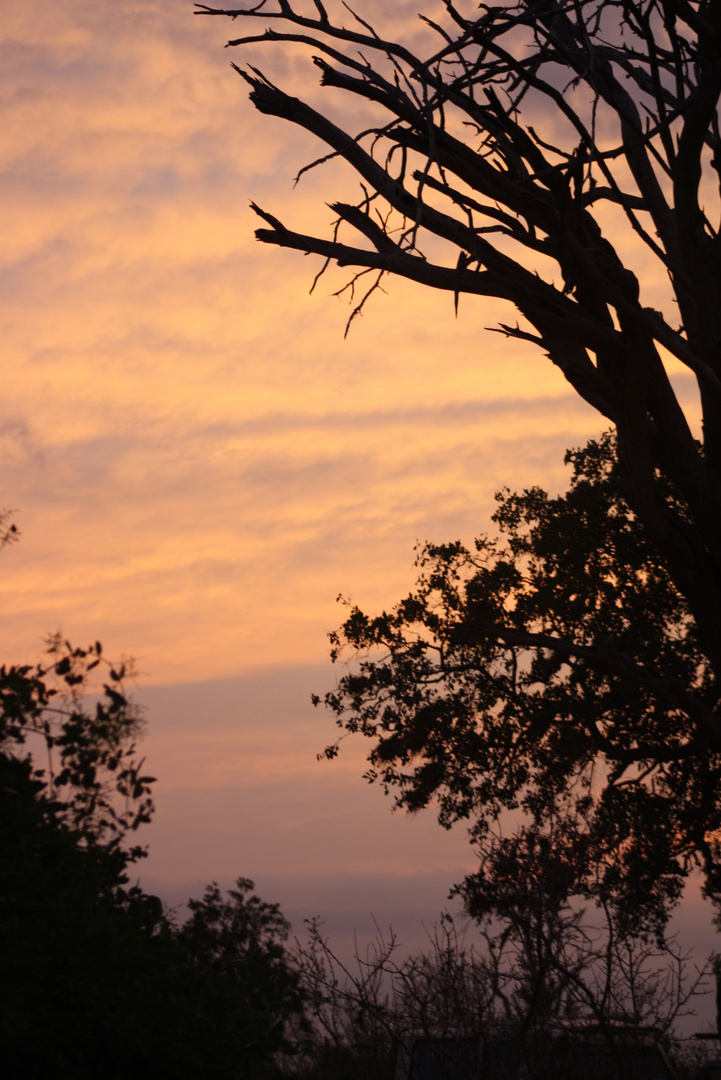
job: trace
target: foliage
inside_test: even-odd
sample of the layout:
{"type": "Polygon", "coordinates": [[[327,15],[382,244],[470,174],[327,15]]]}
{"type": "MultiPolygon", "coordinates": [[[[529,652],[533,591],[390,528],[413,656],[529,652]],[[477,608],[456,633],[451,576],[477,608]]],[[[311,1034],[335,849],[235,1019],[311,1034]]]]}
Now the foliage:
{"type": "Polygon", "coordinates": [[[19,538],[19,531],[12,519],[12,512],[7,510],[0,510],[0,550],[7,545],[16,542],[19,538]]]}
{"type": "Polygon", "coordinates": [[[292,1052],[290,1030],[302,1028],[303,1000],[284,946],[289,928],[276,906],[247,895],[253,884],[242,879],[226,901],[213,885],[201,901],[190,901],[191,918],[179,927],[157,898],[129,883],[129,870],[145,850],[130,839],[152,813],[151,777],[145,775],[135,747],[141,718],[124,691],[125,665],[107,665],[99,643],[80,650],[53,638],[47,665],[0,667],[0,956],[0,1056],[7,1076],[52,1076],[77,1080],[151,1075],[160,1078],[252,1078],[276,1075],[275,1057],[292,1052]],[[108,680],[91,709],[92,673],[104,664],[108,680]]]}
{"type": "MultiPolygon", "coordinates": [[[[714,722],[715,680],[696,625],[656,551],[620,494],[613,438],[608,436],[566,456],[574,469],[569,491],[553,499],[537,487],[518,494],[500,492],[494,518],[500,538],[480,537],[472,551],[460,544],[426,545],[419,554],[420,575],[416,589],[390,612],[371,618],[355,606],[333,640],[333,660],[350,650],[352,664],[325,701],[346,733],[359,732],[372,741],[368,777],[395,791],[397,803],[413,811],[435,801],[443,825],[466,818],[482,857],[480,871],[465,883],[466,896],[474,911],[524,909],[538,889],[559,902],[575,892],[615,904],[621,918],[662,925],[693,865],[703,865],[709,895],[720,897],[721,755],[710,750],[707,730],[714,722]]],[[[329,758],[338,752],[338,743],[325,750],[329,758]]]]}
{"type": "MultiPolygon", "coordinates": [[[[150,788],[155,778],[141,774],[142,762],[138,760],[135,740],[142,730],[141,716],[123,691],[123,679],[127,676],[126,664],[114,666],[104,659],[99,641],[85,649],[74,648],[57,636],[48,640],[48,665],[0,667],[0,746],[9,760],[22,760],[37,786],[38,797],[67,829],[75,831],[85,846],[101,846],[110,852],[120,851],[125,838],[150,819],[153,807],[150,788]],[[103,664],[109,677],[93,710],[88,711],[84,699],[89,691],[90,673],[103,664]],[[37,763],[41,753],[46,765],[37,763]]],[[[136,861],[144,852],[136,845],[122,854],[126,862],[136,861]]]]}
{"type": "Polygon", "coordinates": [[[701,861],[709,895],[721,896],[718,854],[721,642],[721,239],[719,231],[721,5],[710,0],[518,0],[490,5],[444,0],[399,42],[346,4],[266,0],[232,9],[197,4],[198,13],[259,27],[227,42],[253,60],[270,49],[311,55],[322,85],[311,103],[284,92],[253,63],[235,67],[259,112],[296,125],[325,144],[329,152],[297,173],[342,158],[362,191],[331,204],[337,219],[327,236],[295,231],[259,206],[259,241],[322,256],[323,266],[353,267],[351,321],[388,274],[454,294],[486,296],[516,307],[521,321],[499,329],[544,351],[581,397],[615,426],[616,442],[575,459],[576,475],[569,499],[553,501],[537,490],[502,498],[496,519],[508,546],[481,539],[473,552],[457,543],[422,549],[418,590],[390,613],[373,620],[354,608],[336,641],[369,658],[326,699],[342,726],[374,739],[369,777],[381,779],[410,810],[438,799],[442,822],[470,816],[485,867],[468,887],[478,908],[515,903],[518,862],[542,877],[550,858],[556,883],[617,902],[630,917],[662,924],[691,867],[701,861]],[[699,389],[703,443],[697,443],[662,358],[671,354],[699,389]],[[496,823],[506,812],[522,816],[521,830],[503,836],[496,823]]]}
{"type": "Polygon", "coordinates": [[[0,876],[0,949],[3,959],[0,999],[2,1003],[1,1054],[11,1075],[40,1075],[47,1070],[61,1076],[117,1075],[114,1070],[130,1053],[125,1041],[134,1039],[143,1008],[149,1010],[156,981],[147,977],[158,956],[154,938],[163,927],[161,902],[128,885],[128,867],[144,853],[141,847],[124,842],[152,813],[151,778],[142,774],[134,745],[141,721],[123,691],[123,668],[106,664],[108,680],[92,711],[84,702],[93,670],[105,663],[99,643],[79,650],[53,638],[47,665],[0,667],[0,840],[3,852],[0,876]]]}
{"type": "Polygon", "coordinates": [[[252,894],[253,882],[240,877],[225,900],[215,882],[208,886],[202,899],[189,901],[190,916],[177,933],[177,940],[189,965],[193,980],[202,989],[205,1067],[209,1076],[214,1074],[213,1058],[217,1055],[220,1063],[228,1059],[237,1061],[238,1076],[270,1075],[274,1055],[295,1053],[291,1034],[303,1037],[304,996],[299,985],[299,975],[291,964],[285,946],[291,928],[277,904],[269,904],[252,894]]]}

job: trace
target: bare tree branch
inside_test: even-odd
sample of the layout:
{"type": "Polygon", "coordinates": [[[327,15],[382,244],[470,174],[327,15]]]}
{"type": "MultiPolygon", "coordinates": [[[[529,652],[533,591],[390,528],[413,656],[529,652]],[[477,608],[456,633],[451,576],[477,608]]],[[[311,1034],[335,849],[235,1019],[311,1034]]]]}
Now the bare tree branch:
{"type": "Polygon", "coordinates": [[[721,173],[719,125],[721,6],[678,0],[523,0],[484,7],[469,17],[445,0],[443,18],[420,17],[433,40],[426,56],[386,37],[350,7],[315,3],[313,14],[270,1],[232,9],[197,4],[198,13],[260,22],[261,33],[233,38],[228,44],[246,51],[296,45],[310,49],[324,87],[382,115],[379,123],[356,134],[274,85],[255,67],[235,68],[250,85],[252,103],[262,112],[302,127],[329,146],[329,157],[343,157],[367,189],[362,201],[339,197],[334,208],[345,231],[355,232],[362,243],[350,243],[336,231],[331,239],[295,233],[276,222],[256,234],[261,241],[320,255],[332,263],[404,277],[454,294],[493,296],[516,307],[525,321],[510,334],[539,344],[581,396],[615,424],[632,506],[663,552],[671,573],[692,610],[716,670],[721,677],[721,240],[713,223],[720,215],[701,203],[701,181],[711,165],[721,173]],[[669,280],[678,310],[658,311],[643,303],[643,275],[621,261],[617,245],[625,232],[641,240],[669,280]],[[667,349],[697,381],[703,416],[704,449],[700,452],[662,364],[659,348],[667,349]],[[685,521],[660,500],[654,475],[672,476],[688,505],[685,521]],[[441,239],[456,251],[446,266],[421,255],[429,236],[441,239]],[[617,209],[611,238],[599,208],[617,209]],[[377,218],[364,209],[369,191],[380,202],[377,218]],[[400,177],[389,172],[395,153],[402,154],[400,177]]]}

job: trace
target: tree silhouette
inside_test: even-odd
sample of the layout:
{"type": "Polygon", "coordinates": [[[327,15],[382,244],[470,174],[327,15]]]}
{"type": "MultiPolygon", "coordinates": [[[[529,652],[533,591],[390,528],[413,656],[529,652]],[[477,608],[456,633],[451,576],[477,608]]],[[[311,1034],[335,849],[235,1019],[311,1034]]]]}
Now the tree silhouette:
{"type": "MultiPolygon", "coordinates": [[[[235,67],[251,88],[250,99],[260,112],[298,125],[328,145],[328,156],[342,158],[360,179],[361,200],[333,202],[336,223],[327,237],[295,233],[263,208],[253,207],[267,225],[255,233],[259,240],[358,268],[353,285],[370,273],[370,285],[353,310],[357,313],[384,275],[394,274],[455,294],[492,296],[516,306],[522,320],[499,327],[505,335],[533,342],[551,358],[577,392],[616,427],[623,493],[663,559],[694,620],[715,676],[721,674],[721,257],[715,177],[721,168],[718,104],[721,87],[721,7],[712,0],[530,0],[479,6],[443,1],[441,22],[420,16],[432,39],[424,56],[406,44],[386,39],[349,6],[262,1],[251,6],[220,9],[199,3],[198,13],[265,25],[227,43],[236,48],[306,46],[330,96],[326,114],[280,89],[255,66],[235,67]],[[703,447],[697,446],[666,371],[663,359],[671,355],[697,380],[703,420],[703,447]],[[663,312],[643,302],[643,287],[650,262],[669,287],[663,312]],[[336,119],[346,103],[346,127],[336,119]],[[359,111],[363,128],[352,126],[359,111]]],[[[721,749],[721,727],[712,709],[699,718],[700,736],[710,748],[721,749]]]]}
{"type": "MultiPolygon", "coordinates": [[[[688,607],[676,589],[663,562],[619,492],[614,442],[610,435],[566,457],[574,465],[570,491],[553,499],[537,487],[518,494],[502,491],[494,518],[500,538],[480,537],[471,550],[459,543],[424,546],[419,555],[420,576],[415,590],[390,611],[370,617],[355,606],[333,638],[333,660],[350,655],[355,661],[324,700],[345,733],[361,733],[372,741],[368,779],[380,781],[407,810],[436,805],[443,825],[466,819],[481,856],[480,870],[468,878],[463,890],[471,911],[508,915],[528,907],[535,891],[557,906],[580,894],[614,908],[616,920],[627,928],[662,927],[693,866],[702,866],[709,896],[721,898],[721,756],[709,747],[704,724],[716,704],[716,680],[688,607]]],[[[339,752],[337,742],[324,752],[331,759],[339,752]]],[[[673,505],[677,496],[668,489],[663,496],[673,505]]]]}
{"type": "Polygon", "coordinates": [[[169,961],[168,940],[161,902],[130,883],[128,872],[145,851],[134,840],[137,827],[150,819],[152,778],[144,774],[136,750],[141,717],[124,692],[124,666],[106,663],[99,642],[81,650],[53,638],[46,664],[0,667],[0,945],[0,1055],[8,1075],[78,1077],[123,1075],[149,1055],[154,1021],[163,1029],[162,993],[169,961]],[[103,670],[107,679],[92,709],[86,696],[94,691],[93,671],[103,670]]]}
{"type": "Polygon", "coordinates": [[[291,1053],[303,1030],[304,1001],[298,977],[284,946],[290,929],[277,907],[249,894],[254,884],[242,878],[227,899],[212,885],[202,900],[189,902],[192,917],[180,926],[157,898],[130,881],[130,870],[145,851],[135,840],[135,830],[152,816],[152,778],[144,774],[136,748],[142,719],[124,690],[125,665],[106,664],[99,642],[81,650],[53,638],[48,664],[0,667],[0,1044],[5,1075],[80,1080],[137,1076],[258,1080],[277,1075],[276,1057],[291,1053]],[[104,665],[107,679],[93,709],[87,703],[95,687],[92,674],[104,665]]]}
{"type": "Polygon", "coordinates": [[[315,1021],[315,1047],[304,1080],[390,1080],[394,1077],[436,1077],[440,1080],[476,1080],[480,1077],[544,1079],[584,1076],[632,1080],[669,1075],[655,1043],[672,1035],[675,1020],[691,1013],[695,995],[705,992],[708,970],[695,973],[673,940],[653,942],[619,934],[616,925],[585,921],[583,912],[566,907],[540,912],[537,893],[530,908],[501,920],[484,920],[472,938],[446,912],[428,935],[427,948],[406,958],[394,933],[381,934],[349,965],[336,955],[317,920],[309,921],[307,942],[297,944],[298,965],[315,1021]]]}
{"type": "Polygon", "coordinates": [[[721,607],[721,243],[717,226],[721,164],[718,106],[721,89],[721,5],[705,0],[531,0],[475,6],[443,0],[437,22],[426,15],[405,44],[386,37],[350,6],[264,1],[232,10],[197,4],[198,12],[258,25],[258,30],[227,42],[244,50],[308,49],[329,98],[323,111],[277,87],[256,65],[233,66],[250,87],[250,99],[261,113],[298,125],[327,144],[328,154],[306,168],[340,157],[360,181],[361,198],[332,203],[336,220],[327,237],[295,232],[258,205],[260,241],[312,254],[352,269],[353,318],[387,274],[453,293],[488,296],[515,307],[520,317],[497,328],[544,351],[581,397],[613,424],[616,438],[575,457],[573,490],[555,503],[539,491],[504,497],[495,519],[506,535],[505,548],[482,539],[473,553],[456,544],[426,547],[418,590],[388,614],[372,619],[355,608],[334,641],[337,650],[349,645],[361,662],[326,699],[344,728],[373,738],[370,769],[411,809],[439,799],[442,820],[473,816],[473,832],[498,876],[476,882],[476,896],[512,876],[524,850],[531,861],[552,835],[566,852],[576,887],[634,905],[638,915],[662,922],[692,864],[702,861],[710,895],[719,896],[721,607]],[[669,356],[682,365],[698,387],[704,440],[697,443],[666,369],[669,356]],[[487,829],[501,810],[523,810],[523,831],[492,843],[487,829]],[[650,280],[667,294],[652,307],[644,296],[650,280]]]}

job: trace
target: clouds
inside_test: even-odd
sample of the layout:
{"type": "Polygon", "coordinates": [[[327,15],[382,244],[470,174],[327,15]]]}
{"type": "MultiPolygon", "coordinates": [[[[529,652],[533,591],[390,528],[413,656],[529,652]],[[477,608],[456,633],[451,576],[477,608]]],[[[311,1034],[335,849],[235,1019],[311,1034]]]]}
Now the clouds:
{"type": "Polygon", "coordinates": [[[437,918],[452,885],[474,866],[463,825],[449,833],[439,827],[431,814],[389,814],[390,801],[360,778],[365,747],[346,743],[338,761],[318,762],[315,755],[335,732],[331,718],[310,705],[310,694],[332,684],[332,675],[325,666],[296,666],[255,671],[240,678],[144,690],[140,697],[152,718],[147,741],[148,755],[165,760],[164,775],[157,784],[158,815],[143,837],[150,842],[150,858],[138,867],[145,887],[163,887],[166,896],[179,903],[201,890],[211,877],[229,884],[240,872],[255,879],[263,897],[280,900],[300,933],[303,918],[322,913],[337,945],[352,945],[352,931],[368,932],[371,912],[386,925],[389,920],[418,943],[423,936],[421,920],[437,918]]]}
{"type": "MultiPolygon", "coordinates": [[[[565,485],[562,453],[604,426],[536,349],[483,330],[510,316],[501,304],[463,296],[457,321],[451,295],[433,295],[405,281],[389,282],[343,340],[349,305],[331,294],[348,281],[345,272],[331,270],[308,296],[320,262],[255,243],[251,197],[293,226],[328,229],[332,197],[357,190],[337,163],[309,173],[293,188],[293,176],[322,149],[302,132],[259,115],[247,102],[247,87],[229,67],[239,52],[221,48],[238,23],[192,16],[192,5],[171,0],[28,0],[3,8],[0,74],[3,123],[0,133],[0,328],[4,359],[0,415],[0,505],[17,509],[22,540],[0,558],[5,662],[32,660],[45,633],[59,628],[76,643],[102,638],[107,656],[137,656],[149,722],[147,764],[158,777],[158,818],[146,836],[153,852],[144,877],[171,900],[199,894],[207,880],[249,875],[296,920],[320,912],[347,938],[372,912],[420,941],[420,913],[431,920],[472,859],[462,828],[446,835],[428,815],[390,816],[388,801],[362,783],[362,748],[351,749],[331,768],[314,760],[334,730],[308,699],[333,684],[325,636],[342,618],[334,599],[340,591],[373,611],[392,603],[412,584],[415,541],[465,539],[487,529],[498,486],[565,485]]],[[[261,65],[284,86],[323,96],[306,54],[263,52],[261,65]]],[[[398,35],[427,35],[413,0],[362,5],[381,13],[398,35]]]]}
{"type": "Polygon", "coordinates": [[[362,780],[364,746],[344,744],[344,753],[333,763],[317,761],[316,754],[334,734],[331,718],[310,705],[310,693],[332,685],[332,672],[324,665],[257,670],[240,678],[148,689],[139,694],[151,720],[146,746],[150,759],[164,761],[163,775],[157,784],[157,816],[142,838],[150,844],[150,858],[138,867],[145,888],[160,888],[171,903],[179,903],[200,892],[211,877],[229,885],[240,872],[255,879],[262,896],[280,900],[300,933],[303,918],[322,913],[338,947],[352,949],[353,930],[366,934],[372,915],[401,929],[416,944],[423,938],[422,920],[438,916],[452,884],[474,865],[462,826],[449,833],[439,827],[431,813],[418,815],[390,814],[390,801],[362,780]]]}
{"type": "MultiPolygon", "coordinates": [[[[233,674],[259,664],[320,660],[339,590],[375,607],[387,603],[410,584],[415,540],[470,537],[486,528],[497,486],[563,485],[562,452],[603,426],[536,349],[484,331],[510,314],[496,301],[464,297],[454,321],[452,299],[401,281],[389,281],[343,341],[349,306],[331,295],[349,279],[344,271],[329,271],[308,296],[319,261],[255,243],[251,197],[292,223],[325,228],[332,217],[326,203],[347,180],[337,162],[308,173],[294,189],[291,178],[318,148],[305,134],[257,113],[247,101],[247,88],[227,64],[239,54],[221,47],[240,24],[192,16],[191,4],[73,1],[53,6],[33,0],[6,13],[0,81],[5,120],[0,140],[2,336],[6,361],[0,412],[1,504],[19,508],[23,543],[4,555],[4,608],[17,660],[33,653],[41,633],[61,625],[68,634],[102,636],[111,649],[139,654],[147,678],[155,682],[233,674]]],[[[285,86],[325,97],[304,53],[281,50],[262,54],[264,67],[285,86]]],[[[388,33],[429,35],[412,4],[366,6],[390,23],[388,33]]]]}
{"type": "MultiPolygon", "coordinates": [[[[567,437],[542,433],[556,401],[521,408],[514,402],[464,402],[435,407],[341,409],[316,415],[302,407],[208,424],[186,406],[180,416],[125,416],[132,399],[107,404],[104,415],[75,426],[62,409],[48,421],[57,424],[51,439],[37,421],[7,421],[1,445],[13,506],[20,506],[23,543],[6,556],[5,613],[16,625],[18,648],[31,648],[39,630],[62,625],[67,633],[112,633],[107,646],[139,654],[145,673],[156,680],[159,673],[220,675],[246,665],[312,659],[325,651],[324,637],[338,617],[332,602],[339,589],[380,605],[410,583],[413,544],[419,539],[473,534],[483,528],[499,481],[528,480],[528,459],[513,437],[514,430],[536,429],[535,450],[543,474],[558,468],[567,437]],[[26,596],[35,589],[38,596],[29,619],[26,596]]],[[[574,423],[583,428],[582,409],[574,423]]]]}
{"type": "MultiPolygon", "coordinates": [[[[111,649],[136,653],[151,681],[229,674],[257,664],[318,659],[336,615],[332,600],[341,589],[380,603],[410,582],[413,543],[419,538],[469,535],[482,528],[496,485],[515,482],[529,425],[541,436],[533,448],[541,474],[569,439],[581,442],[593,419],[530,352],[477,330],[498,316],[485,302],[468,301],[448,338],[451,303],[401,282],[390,285],[343,341],[347,304],[328,296],[347,279],[331,272],[308,297],[317,264],[255,244],[250,196],[293,218],[331,218],[323,199],[335,183],[333,169],[313,172],[293,191],[290,178],[314,149],[303,135],[269,122],[247,105],[245,85],[228,69],[220,21],[195,19],[172,3],[99,5],[75,0],[48,14],[45,5],[29,4],[6,25],[2,92],[8,119],[2,138],[3,244],[0,271],[6,302],[0,320],[7,360],[0,414],[3,504],[19,508],[24,543],[5,556],[4,606],[18,660],[34,653],[40,634],[61,625],[68,635],[101,635],[111,649]]],[[[276,72],[294,84],[308,63],[291,55],[276,72]]]]}

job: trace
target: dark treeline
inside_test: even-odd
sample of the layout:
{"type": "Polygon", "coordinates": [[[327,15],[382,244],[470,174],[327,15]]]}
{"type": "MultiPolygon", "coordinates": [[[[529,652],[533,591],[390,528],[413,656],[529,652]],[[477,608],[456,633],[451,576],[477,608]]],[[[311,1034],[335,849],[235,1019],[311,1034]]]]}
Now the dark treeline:
{"type": "MultiPolygon", "coordinates": [[[[131,1075],[176,1078],[266,1078],[292,1075],[310,1080],[355,1080],[372,1074],[380,1080],[412,1076],[409,1037],[425,1036],[434,1054],[449,1043],[462,1049],[434,1061],[437,1080],[470,1080],[477,1075],[481,1045],[514,1047],[498,1078],[546,1076],[549,1050],[561,1034],[592,1028],[605,1047],[627,1065],[651,1033],[655,1042],[669,1035],[704,983],[672,941],[634,936],[615,924],[610,911],[585,913],[555,888],[553,858],[545,858],[545,883],[526,887],[516,908],[479,919],[470,945],[445,915],[425,953],[399,960],[396,939],[380,940],[351,968],[340,962],[314,920],[303,942],[289,943],[289,925],[277,906],[252,895],[253,883],[241,878],[226,896],[212,883],[183,923],[129,879],[144,851],[135,841],[135,830],[152,817],[152,777],[142,774],[136,744],[142,724],[123,688],[124,669],[105,662],[99,642],[80,650],[55,639],[45,666],[0,667],[0,1057],[8,1077],[113,1078],[131,1075]],[[91,710],[87,696],[95,669],[106,674],[102,695],[91,710]]],[[[645,1077],[646,1073],[620,1070],[616,1075],[645,1077]]]]}
{"type": "MultiPolygon", "coordinates": [[[[672,1037],[675,1021],[689,1011],[709,972],[696,970],[656,920],[652,933],[601,890],[587,887],[569,854],[568,835],[526,848],[514,874],[481,850],[480,873],[461,888],[472,930],[468,943],[450,918],[444,916],[425,953],[400,960],[396,939],[381,940],[351,968],[337,959],[315,920],[302,941],[293,938],[279,907],[255,897],[252,882],[242,878],[226,896],[211,883],[183,923],[131,880],[144,853],[136,831],[153,816],[152,777],[145,774],[137,745],[144,723],[125,690],[126,668],[107,661],[98,642],[82,650],[54,637],[43,665],[0,667],[0,1055],[8,1076],[234,1078],[301,1077],[307,1080],[355,1080],[372,1074],[379,1080],[427,1080],[424,1066],[412,1060],[419,1047],[433,1056],[433,1080],[475,1080],[489,1053],[495,1054],[498,1080],[573,1075],[575,1053],[591,1039],[601,1062],[615,1061],[613,1075],[647,1080],[650,1063],[642,1057],[672,1037]]],[[[569,494],[551,503],[542,491],[502,497],[500,521],[508,526],[534,507],[537,543],[551,530],[577,536],[579,520],[616,518],[615,547],[628,525],[616,502],[610,443],[602,441],[573,456],[576,470],[569,494]]],[[[643,580],[653,584],[654,606],[632,590],[632,608],[668,633],[667,603],[642,545],[635,548],[643,580]]],[[[458,648],[465,648],[466,607],[449,605],[456,615],[458,648]]],[[[409,603],[397,618],[394,661],[402,648],[409,603]]],[[[367,659],[363,685],[372,688],[381,668],[367,659]]],[[[510,572],[487,562],[484,569],[508,584],[510,572]]],[[[369,624],[356,613],[348,625],[367,635],[369,624]]],[[[432,626],[443,634],[443,610],[435,604],[432,626]]],[[[682,661],[689,646],[678,632],[672,637],[682,661]]],[[[406,657],[406,682],[424,682],[406,657]]],[[[455,548],[437,551],[446,561],[463,555],[455,548]]],[[[461,573],[453,586],[475,595],[461,573]]],[[[446,737],[448,761],[457,750],[450,733],[446,737]]]]}
{"type": "Polygon", "coordinates": [[[252,896],[252,882],[241,878],[226,898],[213,883],[200,900],[190,901],[188,920],[180,925],[158,898],[129,883],[136,862],[145,852],[134,840],[135,830],[152,815],[151,778],[143,775],[135,746],[141,720],[123,690],[124,670],[105,662],[99,642],[84,650],[53,640],[46,666],[0,667],[0,1062],[7,1077],[106,1078],[141,1076],[176,1078],[258,1078],[273,1075],[275,1056],[291,1051],[290,1030],[302,1019],[304,1006],[299,977],[284,950],[290,927],[276,906],[252,896]],[[107,678],[101,698],[92,710],[84,700],[95,668],[104,669],[107,678]]]}

